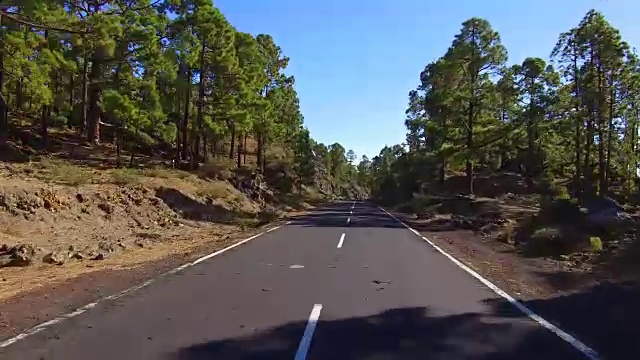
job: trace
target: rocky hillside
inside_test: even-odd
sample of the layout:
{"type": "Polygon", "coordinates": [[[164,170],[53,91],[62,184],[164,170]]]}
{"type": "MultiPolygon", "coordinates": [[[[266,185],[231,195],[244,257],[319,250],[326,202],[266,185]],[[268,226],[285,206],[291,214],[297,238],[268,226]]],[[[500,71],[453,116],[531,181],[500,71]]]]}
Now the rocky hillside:
{"type": "Polygon", "coordinates": [[[254,226],[278,217],[286,212],[304,208],[317,201],[340,198],[365,198],[365,192],[355,185],[336,185],[320,163],[313,184],[301,187],[301,193],[295,186],[296,178],[285,159],[275,159],[268,164],[264,175],[247,166],[234,170],[226,160],[215,160],[205,164],[195,173],[158,167],[134,169],[97,169],[54,158],[35,158],[35,161],[23,163],[0,163],[0,242],[3,253],[0,257],[0,266],[21,266],[43,261],[60,264],[70,260],[103,259],[120,250],[134,246],[144,247],[151,243],[171,239],[174,234],[184,234],[194,229],[219,225],[230,225],[244,227],[254,226]]]}
{"type": "MultiPolygon", "coordinates": [[[[9,141],[2,150],[6,161],[0,163],[0,267],[4,277],[0,298],[14,294],[22,276],[21,269],[32,275],[38,272],[56,273],[55,278],[68,276],[104,267],[93,265],[103,263],[131,266],[177,252],[182,252],[213,239],[224,241],[238,234],[310,207],[319,202],[341,198],[366,198],[365,192],[356,185],[347,182],[339,184],[331,177],[321,161],[317,161],[313,181],[300,187],[288,157],[274,155],[267,159],[264,173],[259,171],[250,162],[238,168],[234,162],[224,157],[213,158],[193,171],[170,169],[171,162],[161,158],[138,157],[134,168],[114,166],[114,148],[110,145],[84,147],[81,140],[72,142],[73,134],[60,133],[57,151],[37,151],[16,141],[9,141]],[[72,273],[65,275],[63,269],[68,269],[72,273]]],[[[21,290],[28,290],[30,286],[19,285],[21,290]]]]}

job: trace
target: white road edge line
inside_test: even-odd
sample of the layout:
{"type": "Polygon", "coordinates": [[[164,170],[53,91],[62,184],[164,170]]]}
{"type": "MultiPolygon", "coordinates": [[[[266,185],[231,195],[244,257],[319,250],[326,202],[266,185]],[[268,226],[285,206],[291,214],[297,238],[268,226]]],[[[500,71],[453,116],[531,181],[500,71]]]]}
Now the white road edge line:
{"type": "Polygon", "coordinates": [[[596,351],[579,340],[551,323],[540,316],[527,307],[494,284],[445,251],[433,242],[403,222],[383,208],[378,206],[381,210],[420,237],[440,253],[446,257],[459,267],[471,275],[493,291],[508,301],[512,305],[523,313],[528,317],[553,333],[571,345],[591,360],[599,360],[600,358],[596,351]]]}
{"type": "Polygon", "coordinates": [[[345,237],[345,233],[344,232],[341,236],[337,246],[337,248],[341,248],[344,242],[345,237]]]}
{"type": "MultiPolygon", "coordinates": [[[[61,315],[55,318],[42,323],[30,328],[15,336],[0,342],[0,349],[7,347],[14,343],[44,330],[51,326],[79,315],[96,306],[101,302],[117,299],[127,294],[141,289],[168,275],[174,274],[232,249],[248,242],[265,234],[273,231],[283,226],[279,225],[245,239],[241,241],[215,252],[204,256],[193,261],[182,265],[176,268],[161,274],[156,277],[112,295],[107,296],[85,305],[69,313],[61,315]]],[[[290,224],[288,220],[284,225],[290,224]]]]}
{"type": "Polygon", "coordinates": [[[309,317],[308,322],[306,327],[302,338],[296,353],[294,360],[305,360],[310,347],[312,338],[322,309],[322,304],[314,304],[313,308],[309,317]]]}

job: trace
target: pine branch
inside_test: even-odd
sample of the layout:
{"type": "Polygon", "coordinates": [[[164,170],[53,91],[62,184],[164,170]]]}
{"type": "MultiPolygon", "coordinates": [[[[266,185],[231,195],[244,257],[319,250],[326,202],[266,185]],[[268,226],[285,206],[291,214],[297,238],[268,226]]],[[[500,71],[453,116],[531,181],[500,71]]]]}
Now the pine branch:
{"type": "Polygon", "coordinates": [[[39,24],[29,19],[25,16],[21,14],[1,9],[0,10],[0,16],[3,16],[17,23],[40,29],[62,32],[74,34],[89,34],[89,31],[80,31],[62,28],[57,27],[45,24],[39,24]]]}

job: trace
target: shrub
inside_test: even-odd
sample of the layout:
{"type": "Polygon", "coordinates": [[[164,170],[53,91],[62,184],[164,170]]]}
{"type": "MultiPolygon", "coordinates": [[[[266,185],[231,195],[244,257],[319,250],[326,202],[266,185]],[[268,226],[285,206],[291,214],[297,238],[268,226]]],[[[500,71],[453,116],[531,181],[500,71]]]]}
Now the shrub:
{"type": "Polygon", "coordinates": [[[555,198],[557,199],[543,201],[541,204],[540,217],[551,223],[560,223],[575,224],[584,220],[584,216],[577,203],[577,200],[568,198],[555,198]]]}
{"type": "Polygon", "coordinates": [[[602,241],[600,238],[601,237],[594,236],[592,237],[590,237],[590,244],[591,250],[595,252],[599,252],[603,250],[603,246],[602,241]]]}
{"type": "Polygon", "coordinates": [[[428,208],[440,202],[438,198],[430,195],[419,193],[413,195],[410,203],[411,211],[417,214],[422,214],[427,212],[428,208]]]}
{"type": "Polygon", "coordinates": [[[529,255],[536,256],[545,256],[557,254],[562,254],[566,253],[563,243],[563,235],[560,229],[551,227],[543,227],[536,230],[535,231],[527,242],[524,249],[529,255]]]}
{"type": "Polygon", "coordinates": [[[573,228],[555,227],[547,227],[549,226],[536,229],[527,242],[523,250],[530,256],[550,256],[568,254],[580,249],[584,244],[586,240],[582,235],[573,228]]]}

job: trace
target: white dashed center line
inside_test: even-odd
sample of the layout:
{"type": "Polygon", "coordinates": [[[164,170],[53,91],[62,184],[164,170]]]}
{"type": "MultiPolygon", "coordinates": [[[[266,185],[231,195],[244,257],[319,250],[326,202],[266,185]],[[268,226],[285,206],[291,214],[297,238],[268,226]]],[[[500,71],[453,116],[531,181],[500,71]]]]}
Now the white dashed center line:
{"type": "Polygon", "coordinates": [[[305,360],[311,344],[312,339],[322,308],[322,304],[315,304],[313,308],[309,317],[308,322],[306,327],[302,338],[296,353],[294,360],[305,360]]]}
{"type": "Polygon", "coordinates": [[[344,242],[345,237],[345,233],[344,232],[341,236],[337,246],[337,248],[341,248],[344,242]]]}

